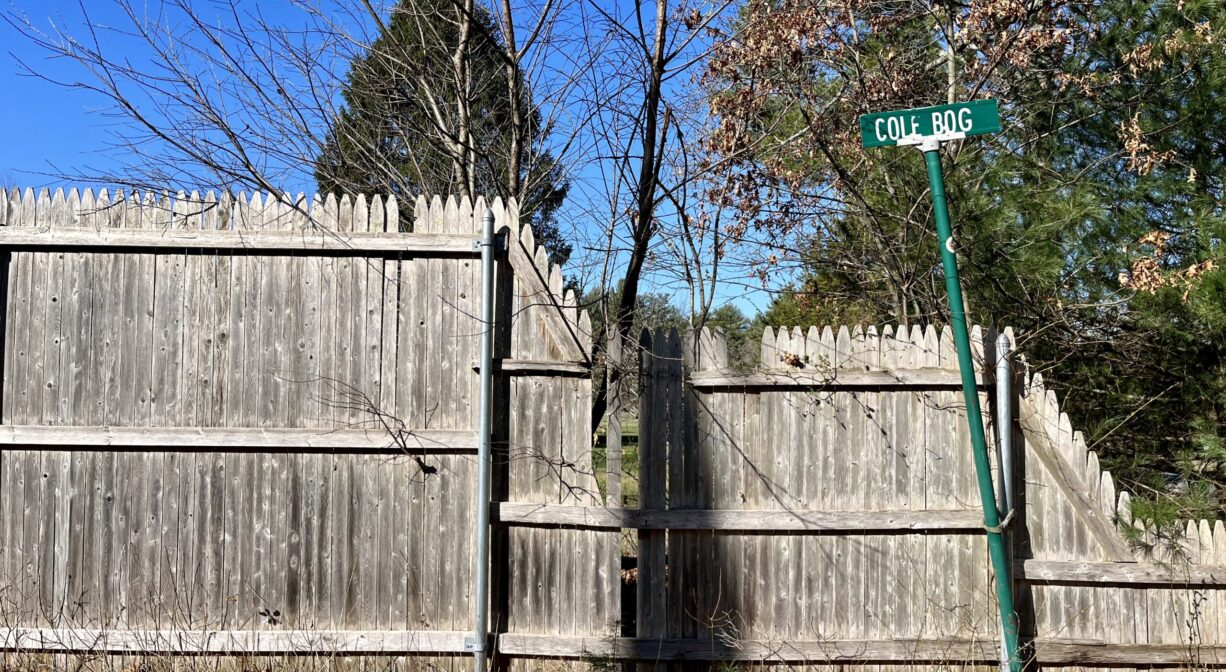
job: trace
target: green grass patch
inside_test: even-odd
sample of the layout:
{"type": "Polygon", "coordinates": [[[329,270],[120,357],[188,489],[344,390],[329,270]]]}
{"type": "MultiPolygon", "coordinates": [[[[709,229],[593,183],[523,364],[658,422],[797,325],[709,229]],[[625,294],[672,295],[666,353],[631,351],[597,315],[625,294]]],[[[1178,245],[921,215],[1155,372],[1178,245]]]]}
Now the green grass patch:
{"type": "MultiPolygon", "coordinates": [[[[639,506],[638,449],[638,418],[625,418],[622,422],[622,467],[621,471],[624,506],[632,508],[639,506]]],[[[602,496],[607,496],[607,440],[604,422],[597,431],[597,439],[593,455],[593,461],[599,488],[602,496]]]]}

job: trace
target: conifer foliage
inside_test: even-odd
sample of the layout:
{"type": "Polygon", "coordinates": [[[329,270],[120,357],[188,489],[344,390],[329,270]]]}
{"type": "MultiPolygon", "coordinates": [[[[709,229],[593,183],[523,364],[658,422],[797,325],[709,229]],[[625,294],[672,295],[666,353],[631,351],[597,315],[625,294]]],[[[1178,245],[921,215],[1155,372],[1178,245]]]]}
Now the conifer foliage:
{"type": "Polygon", "coordinates": [[[351,65],[342,93],[344,103],[327,134],[314,172],[321,192],[397,194],[403,209],[402,221],[409,222],[416,195],[497,195],[518,198],[523,216],[549,252],[553,263],[563,262],[572,250],[559,233],[553,217],[566,196],[568,185],[557,162],[541,144],[546,134],[521,72],[508,66],[496,23],[488,10],[475,2],[468,17],[466,4],[452,0],[403,0],[394,6],[377,39],[351,65]],[[528,112],[516,118],[508,101],[512,92],[518,97],[518,108],[528,112]]]}

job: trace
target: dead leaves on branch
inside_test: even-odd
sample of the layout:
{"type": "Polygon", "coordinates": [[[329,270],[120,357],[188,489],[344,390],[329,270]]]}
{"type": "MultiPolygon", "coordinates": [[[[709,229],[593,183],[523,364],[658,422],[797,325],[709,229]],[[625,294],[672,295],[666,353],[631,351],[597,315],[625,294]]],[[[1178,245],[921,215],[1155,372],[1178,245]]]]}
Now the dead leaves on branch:
{"type": "Polygon", "coordinates": [[[1142,292],[1153,293],[1165,288],[1171,287],[1184,289],[1181,299],[1185,304],[1198,279],[1217,268],[1213,259],[1208,259],[1182,269],[1168,270],[1163,268],[1162,261],[1168,254],[1168,244],[1171,237],[1170,233],[1154,230],[1141,237],[1137,242],[1152,248],[1151,253],[1135,260],[1129,270],[1119,274],[1118,281],[1122,287],[1142,292]]]}
{"type": "Polygon", "coordinates": [[[1148,175],[1155,169],[1175,158],[1177,153],[1173,150],[1156,151],[1146,139],[1146,133],[1142,128],[1138,114],[1134,116],[1127,122],[1121,122],[1119,129],[1119,134],[1127,160],[1127,169],[1141,176],[1148,175]]]}
{"type": "MultiPolygon", "coordinates": [[[[775,185],[741,194],[757,201],[746,207],[738,203],[738,217],[765,231],[774,191],[795,197],[809,184],[841,189],[848,170],[832,164],[863,161],[857,119],[866,112],[939,102],[946,83],[944,66],[934,67],[934,53],[939,61],[953,42],[960,87],[1007,99],[1008,85],[992,83],[1005,67],[1025,67],[1058,59],[1070,43],[1067,15],[1068,0],[976,0],[954,7],[953,32],[946,36],[947,4],[885,0],[748,0],[733,29],[717,36],[703,79],[711,92],[710,105],[715,121],[703,144],[710,157],[750,176],[755,185],[775,185]],[[929,26],[931,40],[916,36],[915,26],[929,26]]],[[[814,206],[821,210],[825,198],[817,188],[814,206]]]]}
{"type": "MultiPolygon", "coordinates": [[[[867,112],[943,102],[947,74],[943,61],[952,45],[958,89],[1000,99],[1008,117],[1010,108],[1034,115],[1023,95],[1036,77],[1057,84],[1056,102],[1075,96],[1094,101],[1174,62],[1191,62],[1211,52],[1220,57],[1226,38],[1223,27],[1188,19],[1179,27],[1116,56],[1114,69],[1078,70],[1074,52],[1100,40],[1103,26],[1085,22],[1070,0],[973,0],[959,5],[891,0],[748,0],[732,30],[718,36],[702,82],[710,91],[713,122],[703,144],[711,163],[731,166],[729,176],[707,195],[711,203],[733,214],[723,224],[734,241],[756,233],[773,244],[770,254],[789,247],[792,236],[805,236],[804,224],[871,209],[858,195],[866,188],[855,180],[887,157],[867,157],[861,148],[857,118],[867,112]]],[[[1186,296],[1197,279],[1215,268],[1211,260],[1176,270],[1162,240],[1151,238],[1142,242],[1155,248],[1120,275],[1121,286],[1142,292],[1178,286],[1186,296]]],[[[1141,177],[1179,163],[1177,152],[1164,144],[1143,115],[1120,120],[1117,133],[1124,168],[1141,177]]],[[[779,267],[781,260],[762,251],[754,258],[764,277],[779,267]]],[[[1025,124],[1010,130],[1019,146],[1026,145],[1025,124]]]]}
{"type": "Polygon", "coordinates": [[[1002,65],[1020,69],[1028,69],[1041,62],[1046,63],[1058,60],[1072,42],[1074,22],[1068,21],[1066,2],[1042,3],[1020,0],[981,0],[971,3],[965,16],[957,21],[958,27],[954,37],[959,52],[970,55],[965,60],[965,75],[973,81],[990,79],[994,70],[1002,65]]]}
{"type": "Polygon", "coordinates": [[[1180,60],[1187,62],[1206,56],[1222,57],[1222,35],[1207,21],[1201,21],[1188,28],[1179,28],[1153,41],[1140,44],[1130,51],[1123,54],[1122,59],[1132,75],[1136,76],[1157,70],[1173,62],[1180,60]]]}

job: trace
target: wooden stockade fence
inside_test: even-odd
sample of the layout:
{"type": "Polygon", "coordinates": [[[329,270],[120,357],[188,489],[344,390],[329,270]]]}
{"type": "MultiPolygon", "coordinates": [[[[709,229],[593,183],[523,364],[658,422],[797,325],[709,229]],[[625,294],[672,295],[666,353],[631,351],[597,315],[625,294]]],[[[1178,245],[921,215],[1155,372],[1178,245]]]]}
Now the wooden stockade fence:
{"type": "MultiPolygon", "coordinates": [[[[0,245],[5,249],[4,377],[0,464],[0,648],[15,652],[92,650],[119,653],[349,653],[426,654],[420,664],[451,665],[464,651],[472,613],[472,566],[480,283],[477,238],[485,202],[418,200],[413,221],[401,222],[395,198],[160,195],[25,192],[0,197],[0,245]]],[[[520,230],[515,204],[491,203],[504,239],[498,341],[502,398],[514,413],[501,418],[500,496],[533,503],[594,505],[596,488],[588,447],[589,387],[587,321],[526,227],[520,230]]],[[[514,575],[533,581],[501,585],[500,628],[585,635],[616,619],[616,603],[591,597],[597,578],[616,596],[615,532],[521,529],[501,541],[516,550],[514,575]]]]}
{"type": "MultiPolygon", "coordinates": [[[[322,658],[426,669],[463,667],[471,628],[479,282],[475,237],[486,202],[418,200],[412,222],[401,222],[395,198],[22,193],[0,194],[0,238],[5,296],[0,453],[0,666],[124,666],[158,656],[289,656],[279,666],[322,658]]],[[[503,239],[497,268],[493,618],[495,661],[523,669],[600,666],[622,658],[645,665],[726,661],[812,667],[864,665],[882,669],[994,668],[999,657],[996,615],[952,341],[936,329],[767,329],[755,371],[733,370],[718,332],[648,334],[612,356],[638,365],[640,509],[624,508],[620,488],[620,441],[609,441],[607,490],[599,490],[590,447],[590,322],[511,204],[491,203],[503,239]],[[622,534],[637,537],[637,567],[622,573],[622,534]],[[635,603],[622,605],[624,575],[634,581],[635,603]]],[[[1014,399],[995,398],[993,338],[974,333],[986,421],[1005,403],[1013,420],[1016,513],[1010,526],[1024,632],[1038,665],[1065,669],[1226,666],[1226,531],[1219,522],[1189,523],[1184,541],[1165,545],[1139,520],[1038,377],[1013,361],[1014,399]]]]}
{"type": "MultiPolygon", "coordinates": [[[[818,661],[906,667],[993,666],[999,659],[999,627],[952,336],[947,330],[887,328],[765,330],[759,369],[748,373],[729,369],[723,339],[707,331],[687,340],[665,332],[644,336],[639,450],[644,507],[655,509],[639,534],[638,640],[615,644],[645,651],[657,637],[662,658],[772,661],[796,666],[818,661]]],[[[992,392],[995,336],[972,333],[987,427],[993,428],[996,404],[1007,403],[1013,423],[1016,512],[1010,526],[1022,620],[1031,664],[1069,669],[1226,666],[1226,533],[1221,522],[1189,523],[1183,542],[1163,543],[1156,531],[1131,518],[1128,493],[1119,494],[1042,381],[1014,362],[1015,398],[998,401],[992,392]]]]}

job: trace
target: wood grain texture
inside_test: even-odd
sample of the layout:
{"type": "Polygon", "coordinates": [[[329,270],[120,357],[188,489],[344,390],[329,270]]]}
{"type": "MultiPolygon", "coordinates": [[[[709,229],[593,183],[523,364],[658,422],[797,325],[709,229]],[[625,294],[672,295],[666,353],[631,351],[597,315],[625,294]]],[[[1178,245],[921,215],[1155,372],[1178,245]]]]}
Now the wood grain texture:
{"type": "MultiPolygon", "coordinates": [[[[735,646],[715,644],[705,640],[608,638],[521,634],[512,634],[499,637],[498,652],[513,657],[666,661],[729,661],[789,663],[833,663],[888,662],[941,663],[954,660],[985,664],[997,662],[999,654],[993,641],[966,639],[915,639],[795,641],[788,642],[744,641],[735,646]]],[[[466,631],[174,631],[123,631],[88,629],[0,628],[0,650],[31,652],[105,652],[151,655],[184,654],[238,654],[253,655],[300,654],[304,651],[329,651],[338,654],[395,655],[463,653],[466,631]]],[[[1190,663],[1189,653],[1178,645],[1114,645],[1099,641],[1056,639],[1035,641],[1036,660],[1047,665],[1070,665],[1183,667],[1190,663]]],[[[1214,668],[1226,657],[1226,647],[1204,647],[1199,654],[1214,668]]]]}
{"type": "Polygon", "coordinates": [[[457,269],[445,295],[453,338],[443,339],[422,311],[423,345],[456,348],[456,338],[474,339],[471,233],[457,226],[420,236],[386,229],[379,199],[350,198],[347,214],[333,198],[305,207],[306,197],[123,194],[112,201],[109,193],[94,202],[107,206],[92,214],[72,195],[30,194],[29,229],[72,231],[51,244],[44,238],[18,239],[19,288],[6,297],[6,375],[6,424],[0,427],[0,568],[5,584],[5,624],[116,627],[116,636],[142,630],[156,639],[170,623],[220,632],[237,627],[261,636],[289,627],[312,633],[305,641],[254,646],[271,652],[338,647],[356,651],[460,653],[463,644],[416,647],[405,642],[364,645],[363,626],[401,630],[419,613],[418,628],[438,630],[468,614],[470,505],[441,507],[469,489],[474,471],[462,456],[477,447],[471,408],[476,375],[456,364],[475,358],[475,348],[454,350],[437,379],[441,392],[468,385],[470,392],[449,397],[446,423],[424,395],[406,397],[403,416],[397,406],[401,322],[399,312],[427,292],[427,277],[402,288],[400,265],[433,259],[457,269]],[[316,221],[352,232],[328,244],[303,233],[316,221]],[[423,564],[432,566],[439,590],[413,593],[423,564]],[[415,521],[433,507],[431,531],[397,530],[397,520],[415,521]],[[426,536],[443,540],[432,555],[417,550],[426,536]],[[369,406],[391,410],[390,423],[370,417],[369,406]],[[328,627],[353,629],[330,639],[328,627]],[[412,497],[428,481],[429,497],[412,497]]]}
{"type": "Polygon", "coordinates": [[[548,282],[548,270],[543,268],[533,259],[539,249],[531,239],[531,227],[524,226],[523,231],[526,237],[516,237],[508,242],[508,259],[529,304],[541,309],[532,312],[535,319],[569,361],[589,361],[577,323],[567,319],[566,311],[561,307],[563,297],[551,293],[548,282]]]}
{"type": "Polygon", "coordinates": [[[1022,398],[1019,421],[1025,435],[1027,448],[1046,469],[1080,521],[1098,544],[1103,555],[1108,559],[1119,562],[1131,562],[1133,558],[1122,537],[1111,522],[1105,518],[1093,503],[1089,492],[1079,480],[1079,470],[1062,453],[1059,445],[1050,432],[1050,422],[1044,422],[1051,414],[1039,410],[1033,400],[1033,395],[1022,398]]]}
{"type": "Polygon", "coordinates": [[[477,437],[473,431],[462,429],[402,429],[394,437],[379,429],[319,429],[276,427],[263,428],[225,427],[136,427],[0,425],[0,445],[8,445],[64,449],[79,448],[108,448],[124,450],[149,449],[194,449],[198,450],[246,448],[254,450],[360,450],[392,453],[401,452],[423,453],[476,451],[477,437]]]}
{"type": "MultiPolygon", "coordinates": [[[[774,641],[742,641],[732,645],[696,639],[586,638],[515,634],[500,638],[499,652],[512,656],[660,661],[732,661],[782,663],[889,663],[893,662],[947,664],[951,661],[986,664],[998,662],[1000,655],[995,641],[979,639],[846,639],[774,641]]],[[[1155,666],[1179,668],[1191,664],[1193,657],[1176,645],[1165,646],[1137,645],[1115,646],[1101,641],[1050,639],[1035,641],[1035,660],[1046,665],[1155,666]]],[[[1218,667],[1226,657],[1226,647],[1215,646],[1202,649],[1201,656],[1211,667],[1218,667]]]]}
{"type": "MultiPolygon", "coordinates": [[[[639,418],[639,448],[640,502],[643,507],[662,509],[667,503],[666,477],[668,461],[666,438],[669,425],[667,401],[666,363],[660,361],[671,349],[667,332],[658,332],[653,336],[644,331],[640,341],[639,376],[641,383],[639,418]]],[[[667,617],[668,593],[666,589],[666,537],[662,531],[640,531],[638,538],[637,607],[636,624],[639,637],[662,637],[667,633],[669,622],[667,617]]]]}
{"type": "Polygon", "coordinates": [[[1033,582],[1056,583],[1086,583],[1131,586],[1135,585],[1226,586],[1226,567],[1218,565],[1187,564],[1181,565],[1164,565],[1149,563],[1123,563],[1080,561],[1062,561],[1026,559],[1018,561],[1017,577],[1033,582]]]}
{"type": "Polygon", "coordinates": [[[35,652],[97,652],[154,655],[181,654],[230,654],[243,655],[297,654],[307,651],[334,652],[338,654],[371,653],[382,655],[397,655],[427,653],[461,653],[465,651],[464,638],[470,633],[458,631],[358,631],[299,630],[263,631],[142,630],[113,630],[70,628],[0,628],[0,650],[35,652]]]}

